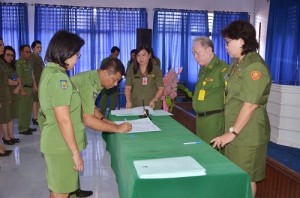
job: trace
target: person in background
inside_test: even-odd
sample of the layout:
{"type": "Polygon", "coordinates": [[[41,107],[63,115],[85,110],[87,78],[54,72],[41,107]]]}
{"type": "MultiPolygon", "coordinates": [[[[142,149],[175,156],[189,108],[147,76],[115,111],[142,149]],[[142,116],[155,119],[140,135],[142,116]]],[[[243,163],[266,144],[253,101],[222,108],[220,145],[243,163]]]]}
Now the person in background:
{"type": "Polygon", "coordinates": [[[155,109],[161,109],[162,103],[160,99],[162,95],[164,90],[163,85],[162,72],[160,68],[153,66],[152,60],[151,49],[148,45],[143,45],[138,47],[136,51],[137,56],[135,62],[128,69],[126,80],[125,94],[126,100],[126,108],[131,108],[146,105],[144,106],[149,106],[155,109]]]}
{"type": "Polygon", "coordinates": [[[155,56],[157,55],[154,54],[153,48],[151,47],[150,46],[151,52],[152,63],[155,67],[156,66],[160,68],[161,67],[161,63],[159,58],[155,56]]]}
{"type": "Polygon", "coordinates": [[[252,24],[246,21],[237,20],[233,22],[222,30],[222,35],[225,39],[226,43],[226,49],[230,57],[237,59],[230,71],[229,75],[225,108],[225,133],[221,136],[217,137],[212,140],[213,146],[218,148],[225,147],[225,156],[240,167],[250,175],[253,197],[255,197],[256,191],[256,182],[260,181],[265,178],[266,157],[267,147],[270,137],[270,123],[266,109],[271,87],[271,78],[269,70],[263,59],[257,52],[259,45],[256,39],[256,31],[252,24]]]}
{"type": "MultiPolygon", "coordinates": [[[[73,69],[80,55],[80,49],[84,44],[84,40],[77,35],[63,30],[60,30],[53,35],[47,48],[45,58],[47,65],[44,69],[41,76],[38,93],[40,102],[40,110],[39,115],[43,114],[43,120],[38,120],[41,131],[40,149],[44,156],[46,164],[46,178],[51,198],[68,198],[70,193],[79,189],[79,172],[84,169],[84,164],[80,152],[86,147],[87,143],[85,131],[85,127],[82,120],[81,101],[79,93],[72,84],[66,72],[73,69]]],[[[70,196],[75,198],[75,195],[70,196]]]]}
{"type": "MultiPolygon", "coordinates": [[[[130,131],[132,127],[130,123],[126,122],[119,125],[112,122],[107,119],[98,109],[95,105],[96,98],[100,93],[103,88],[109,89],[113,87],[118,85],[118,83],[122,77],[124,72],[122,66],[117,59],[110,59],[110,60],[101,65],[100,69],[80,73],[70,78],[73,85],[79,92],[82,102],[83,119],[85,126],[93,129],[98,131],[109,132],[113,132],[122,133],[130,131]]],[[[85,197],[90,196],[94,192],[90,191],[79,190],[75,192],[77,197],[85,197]]]]}
{"type": "Polygon", "coordinates": [[[3,140],[4,144],[9,144],[9,145],[17,143],[21,142],[20,141],[20,139],[14,137],[14,119],[18,118],[19,102],[19,94],[21,87],[21,83],[16,71],[15,59],[16,55],[14,48],[10,46],[5,46],[4,49],[4,53],[2,58],[7,71],[8,71],[8,77],[7,81],[9,86],[10,98],[10,103],[8,107],[10,112],[10,116],[11,120],[8,123],[5,130],[7,130],[8,134],[7,138],[4,137],[3,140]]]}
{"type": "Polygon", "coordinates": [[[136,59],[136,49],[132,49],[130,53],[130,59],[127,63],[127,70],[128,68],[136,59]]]}
{"type": "MultiPolygon", "coordinates": [[[[40,54],[42,50],[42,46],[41,41],[37,40],[36,40],[32,42],[31,47],[33,53],[32,54],[30,58],[30,62],[33,68],[33,73],[36,84],[38,90],[38,87],[40,79],[41,74],[44,67],[44,63],[42,58],[40,55],[40,54]]],[[[39,103],[38,94],[37,90],[33,92],[33,97],[32,116],[32,122],[34,125],[38,125],[37,120],[37,116],[39,109],[39,103]]]]}
{"type": "Polygon", "coordinates": [[[223,134],[225,125],[224,114],[224,107],[225,75],[228,71],[228,65],[217,57],[214,53],[214,47],[212,42],[209,38],[205,37],[199,37],[195,39],[194,38],[192,51],[195,59],[201,67],[199,72],[198,79],[192,99],[193,108],[196,113],[196,134],[204,141],[209,144],[212,139],[223,134]]]}
{"type": "MultiPolygon", "coordinates": [[[[105,115],[107,106],[108,96],[110,96],[110,110],[114,110],[116,108],[117,102],[119,85],[109,89],[104,88],[101,92],[100,105],[100,112],[104,115],[105,115]]],[[[123,69],[124,72],[125,70],[124,66],[122,63],[117,57],[119,56],[120,50],[117,46],[113,46],[111,49],[111,55],[108,57],[102,60],[100,68],[103,64],[111,59],[117,59],[118,62],[122,65],[123,69]]]]}
{"type": "MultiPolygon", "coordinates": [[[[3,86],[5,86],[5,79],[4,81],[5,76],[5,72],[3,59],[0,58],[0,81],[3,77],[2,83],[1,81],[0,87],[3,86]]],[[[12,151],[13,150],[8,150],[2,145],[2,141],[0,139],[0,157],[5,157],[10,155],[12,151]]],[[[0,37],[0,56],[3,56],[4,50],[4,43],[2,37],[0,37]]],[[[3,130],[1,124],[0,125],[0,136],[2,139],[3,135],[3,130]]],[[[0,111],[2,111],[2,106],[3,104],[1,100],[0,101],[0,111]]],[[[2,112],[0,115],[0,120],[4,119],[1,117],[3,117],[2,112]]],[[[0,89],[1,90],[2,90],[2,88],[0,89]]],[[[0,92],[1,94],[1,91],[0,92]]]]}
{"type": "Polygon", "coordinates": [[[32,112],[33,96],[33,92],[37,92],[37,88],[33,74],[33,70],[32,66],[29,61],[31,54],[30,46],[28,45],[23,45],[20,47],[20,51],[21,57],[16,61],[17,71],[18,77],[20,78],[22,86],[21,85],[20,94],[19,109],[18,124],[19,134],[26,135],[31,135],[33,131],[37,131],[36,130],[35,128],[30,128],[30,123],[32,112]]]}

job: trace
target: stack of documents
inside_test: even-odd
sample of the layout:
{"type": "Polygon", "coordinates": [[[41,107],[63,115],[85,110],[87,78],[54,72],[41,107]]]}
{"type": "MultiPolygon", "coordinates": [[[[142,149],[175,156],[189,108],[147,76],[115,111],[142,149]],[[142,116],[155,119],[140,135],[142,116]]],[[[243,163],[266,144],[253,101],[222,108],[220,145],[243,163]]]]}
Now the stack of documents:
{"type": "Polygon", "coordinates": [[[137,107],[129,109],[111,110],[111,115],[120,116],[134,116],[143,115],[144,113],[144,109],[146,109],[148,110],[150,115],[157,116],[165,116],[174,115],[170,113],[163,110],[154,110],[149,106],[144,106],[146,107],[141,106],[139,107],[137,107]]]}
{"type": "Polygon", "coordinates": [[[137,160],[133,162],[137,172],[139,178],[144,179],[167,178],[175,178],[184,177],[199,176],[206,175],[206,171],[195,159],[190,156],[184,156],[182,157],[163,158],[157,159],[141,160],[137,160]]]}
{"type": "Polygon", "coordinates": [[[157,131],[161,131],[160,127],[159,129],[147,116],[147,118],[143,118],[134,120],[122,121],[113,121],[117,124],[120,124],[124,122],[128,122],[132,124],[132,130],[129,132],[127,133],[133,133],[146,132],[157,131]]]}
{"type": "Polygon", "coordinates": [[[144,113],[144,109],[147,109],[149,112],[149,114],[153,114],[153,109],[149,106],[144,106],[146,107],[141,106],[139,107],[137,107],[129,109],[112,110],[111,111],[111,115],[120,116],[132,116],[143,115],[144,113]]]}

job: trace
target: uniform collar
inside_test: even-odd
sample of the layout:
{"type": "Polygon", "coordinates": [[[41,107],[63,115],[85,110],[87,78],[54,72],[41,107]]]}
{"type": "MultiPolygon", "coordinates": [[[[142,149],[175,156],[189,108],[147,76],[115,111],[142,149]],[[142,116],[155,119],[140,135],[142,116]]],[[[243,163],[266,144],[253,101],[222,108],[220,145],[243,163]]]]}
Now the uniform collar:
{"type": "Polygon", "coordinates": [[[218,61],[218,58],[214,55],[213,57],[207,66],[205,66],[206,69],[213,70],[215,66],[218,61]]]}
{"type": "Polygon", "coordinates": [[[61,71],[66,72],[66,69],[62,67],[58,64],[52,62],[48,62],[47,65],[47,67],[56,68],[60,70],[61,71]]]}
{"type": "Polygon", "coordinates": [[[97,70],[95,70],[95,73],[93,81],[96,85],[96,88],[99,93],[103,88],[100,80],[99,74],[99,71],[97,70]]]}

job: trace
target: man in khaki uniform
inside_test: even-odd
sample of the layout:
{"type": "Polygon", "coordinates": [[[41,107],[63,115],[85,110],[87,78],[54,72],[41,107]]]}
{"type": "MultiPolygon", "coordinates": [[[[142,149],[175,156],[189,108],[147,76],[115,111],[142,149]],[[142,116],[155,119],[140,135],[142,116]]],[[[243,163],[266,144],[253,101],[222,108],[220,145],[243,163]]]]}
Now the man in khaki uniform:
{"type": "Polygon", "coordinates": [[[20,53],[21,57],[17,60],[16,64],[17,68],[17,73],[21,81],[22,85],[20,92],[21,94],[19,104],[19,108],[18,125],[19,133],[25,135],[31,135],[33,131],[37,131],[34,129],[30,128],[30,121],[32,112],[33,96],[33,91],[37,91],[37,88],[33,75],[32,65],[28,62],[31,54],[30,47],[29,45],[22,45],[20,48],[20,53]]]}
{"type": "Polygon", "coordinates": [[[224,127],[225,123],[224,118],[224,100],[225,80],[225,76],[228,71],[228,65],[224,62],[217,58],[214,52],[214,47],[212,42],[209,38],[205,37],[200,37],[195,39],[192,51],[197,62],[201,67],[199,74],[198,80],[196,85],[193,97],[193,108],[197,114],[196,119],[196,132],[199,137],[207,143],[209,144],[212,139],[224,133],[224,127]]]}
{"type": "MultiPolygon", "coordinates": [[[[110,110],[114,110],[116,108],[117,102],[118,93],[119,85],[118,85],[110,89],[108,89],[104,88],[101,92],[100,107],[100,109],[101,113],[105,115],[106,110],[107,106],[108,96],[110,96],[110,110]]],[[[122,66],[124,72],[125,70],[124,66],[122,63],[117,57],[119,56],[120,50],[117,46],[113,46],[111,49],[111,55],[108,57],[102,60],[100,68],[103,64],[104,64],[111,59],[116,59],[122,66]]],[[[122,73],[124,73],[123,71],[122,73]]]]}

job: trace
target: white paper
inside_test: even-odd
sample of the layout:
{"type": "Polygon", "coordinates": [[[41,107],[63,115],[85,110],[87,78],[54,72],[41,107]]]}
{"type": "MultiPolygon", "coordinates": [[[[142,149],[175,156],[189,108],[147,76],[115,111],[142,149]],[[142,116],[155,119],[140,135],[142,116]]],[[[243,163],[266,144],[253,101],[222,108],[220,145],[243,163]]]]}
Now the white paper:
{"type": "MultiPolygon", "coordinates": [[[[160,127],[159,129],[149,118],[140,118],[142,119],[131,120],[125,121],[132,124],[132,130],[129,132],[127,133],[134,133],[145,132],[160,131],[160,127]]],[[[120,124],[126,122],[124,121],[113,121],[117,124],[120,124]]]]}
{"type": "Polygon", "coordinates": [[[165,110],[155,110],[154,109],[153,114],[150,115],[157,116],[167,116],[174,115],[172,113],[164,111],[165,110]]]}
{"type": "Polygon", "coordinates": [[[183,156],[183,157],[161,158],[157,159],[141,160],[137,160],[133,162],[139,178],[143,179],[166,178],[190,177],[193,176],[201,176],[206,175],[206,171],[195,159],[190,156],[183,156]]]}
{"type": "Polygon", "coordinates": [[[111,115],[120,116],[132,116],[143,115],[144,113],[144,109],[147,109],[149,112],[149,114],[153,114],[154,113],[153,109],[149,106],[144,106],[146,107],[141,106],[139,107],[137,107],[129,109],[112,110],[111,111],[111,115]]]}

